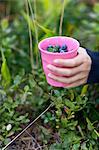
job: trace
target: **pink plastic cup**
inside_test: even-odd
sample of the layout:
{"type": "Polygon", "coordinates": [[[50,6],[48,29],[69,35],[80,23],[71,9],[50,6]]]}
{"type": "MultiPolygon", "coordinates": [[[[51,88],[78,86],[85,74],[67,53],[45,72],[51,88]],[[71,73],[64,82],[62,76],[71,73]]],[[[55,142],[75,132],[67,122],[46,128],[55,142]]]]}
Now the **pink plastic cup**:
{"type": "Polygon", "coordinates": [[[71,59],[77,56],[77,51],[79,47],[79,45],[80,45],[78,41],[73,38],[69,37],[61,36],[57,36],[53,37],[47,38],[39,42],[38,47],[41,53],[42,62],[43,66],[44,73],[45,73],[48,84],[52,85],[50,86],[61,87],[65,87],[68,85],[60,82],[58,82],[48,77],[48,74],[52,72],[47,68],[48,63],[49,64],[53,64],[53,61],[56,59],[71,59]],[[52,46],[58,45],[63,46],[61,45],[66,44],[68,48],[68,52],[64,53],[57,53],[49,52],[47,51],[47,47],[50,45],[54,45],[52,46]]]}

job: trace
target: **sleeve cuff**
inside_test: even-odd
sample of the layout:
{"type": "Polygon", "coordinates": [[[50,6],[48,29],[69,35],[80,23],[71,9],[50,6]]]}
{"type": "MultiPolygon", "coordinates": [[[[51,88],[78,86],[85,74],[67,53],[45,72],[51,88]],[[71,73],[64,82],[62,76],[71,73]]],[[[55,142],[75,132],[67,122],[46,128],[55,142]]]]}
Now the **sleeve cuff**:
{"type": "Polygon", "coordinates": [[[87,49],[86,50],[88,54],[91,58],[92,62],[91,68],[88,78],[87,82],[88,84],[91,83],[99,83],[99,52],[93,52],[87,49]]]}

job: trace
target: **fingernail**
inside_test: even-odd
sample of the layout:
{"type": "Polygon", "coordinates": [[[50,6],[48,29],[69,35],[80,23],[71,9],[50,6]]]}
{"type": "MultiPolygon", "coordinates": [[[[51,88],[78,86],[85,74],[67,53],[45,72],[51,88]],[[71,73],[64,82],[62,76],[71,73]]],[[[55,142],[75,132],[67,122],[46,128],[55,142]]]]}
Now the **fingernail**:
{"type": "Polygon", "coordinates": [[[47,65],[47,68],[51,69],[51,65],[47,65]]]}
{"type": "Polygon", "coordinates": [[[54,59],[54,63],[58,63],[58,62],[57,58],[55,61],[54,59]]]}
{"type": "Polygon", "coordinates": [[[51,73],[50,74],[49,72],[48,77],[51,77],[51,73]]]}

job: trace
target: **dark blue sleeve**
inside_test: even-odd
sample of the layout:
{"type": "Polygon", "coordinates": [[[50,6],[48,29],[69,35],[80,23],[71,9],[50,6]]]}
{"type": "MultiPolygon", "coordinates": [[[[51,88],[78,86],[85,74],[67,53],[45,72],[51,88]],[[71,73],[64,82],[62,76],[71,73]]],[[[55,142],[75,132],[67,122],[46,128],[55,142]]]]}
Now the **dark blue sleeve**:
{"type": "Polygon", "coordinates": [[[91,68],[87,82],[88,83],[99,83],[99,52],[94,52],[87,49],[86,50],[88,54],[91,58],[92,62],[91,68]]]}

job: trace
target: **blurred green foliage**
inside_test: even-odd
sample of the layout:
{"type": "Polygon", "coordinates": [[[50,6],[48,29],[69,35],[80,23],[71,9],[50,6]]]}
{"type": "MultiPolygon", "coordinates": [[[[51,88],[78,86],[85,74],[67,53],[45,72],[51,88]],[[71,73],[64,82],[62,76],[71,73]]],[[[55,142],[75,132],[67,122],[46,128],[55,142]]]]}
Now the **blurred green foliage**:
{"type": "MultiPolygon", "coordinates": [[[[45,78],[44,73],[42,69],[41,61],[38,50],[37,45],[40,40],[50,36],[59,35],[60,18],[61,16],[62,6],[63,0],[55,0],[55,2],[52,0],[34,0],[26,1],[8,0],[1,3],[5,6],[6,16],[2,15],[0,16],[1,20],[0,25],[0,66],[1,68],[0,81],[0,141],[1,147],[7,144],[11,140],[10,137],[22,129],[22,125],[27,123],[32,119],[36,118],[39,113],[42,112],[51,102],[54,106],[45,114],[41,118],[42,126],[40,126],[40,133],[41,139],[43,144],[48,144],[48,149],[53,150],[63,150],[61,149],[71,150],[69,149],[76,150],[80,149],[83,150],[98,150],[99,144],[97,140],[99,136],[98,131],[98,125],[99,114],[97,109],[99,102],[99,87],[98,85],[79,87],[70,90],[61,88],[55,88],[48,85],[45,78]],[[49,126],[51,130],[48,134],[45,126],[49,126]],[[11,123],[11,129],[7,131],[7,126],[11,123]],[[30,41],[29,30],[31,31],[32,43],[30,41]],[[33,67],[31,63],[31,59],[33,60],[33,67]],[[32,44],[32,54],[30,49],[32,44]]],[[[81,44],[81,46],[97,51],[99,50],[99,3],[95,3],[93,6],[89,6],[84,3],[77,0],[66,0],[65,3],[65,8],[63,22],[62,35],[71,36],[79,40],[81,44]]]]}

